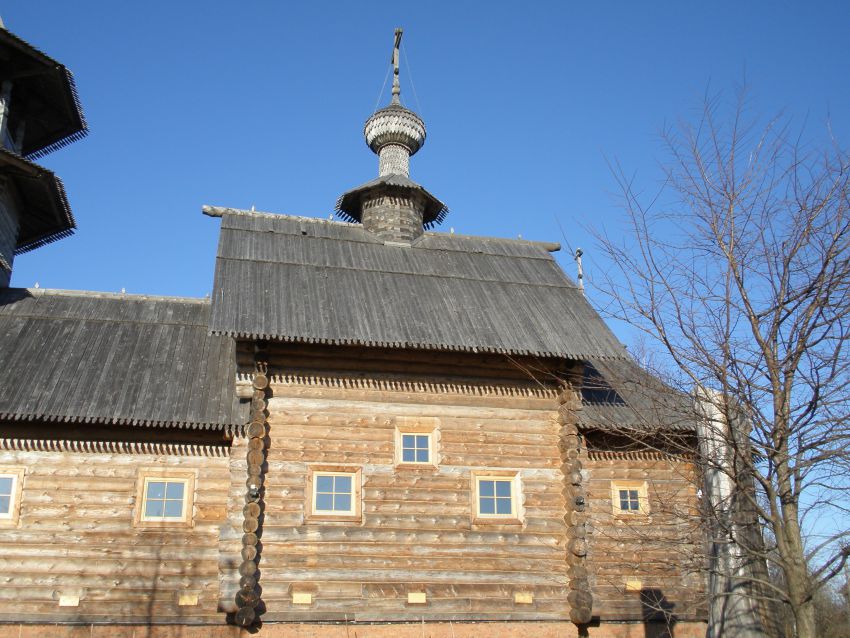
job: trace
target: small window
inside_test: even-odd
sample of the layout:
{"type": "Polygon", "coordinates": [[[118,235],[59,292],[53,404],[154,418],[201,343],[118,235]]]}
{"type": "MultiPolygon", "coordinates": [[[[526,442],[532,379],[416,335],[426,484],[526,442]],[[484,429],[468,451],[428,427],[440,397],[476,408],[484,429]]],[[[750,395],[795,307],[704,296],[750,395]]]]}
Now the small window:
{"type": "Polygon", "coordinates": [[[20,501],[24,471],[23,468],[0,468],[0,525],[8,526],[17,524],[20,510],[20,501]]]}
{"type": "Polygon", "coordinates": [[[360,468],[347,466],[313,466],[308,469],[308,499],[306,505],[307,519],[312,519],[330,521],[359,521],[361,517],[361,473],[360,468]]]}
{"type": "Polygon", "coordinates": [[[395,441],[394,464],[403,468],[425,470],[438,466],[440,462],[439,445],[440,437],[439,420],[431,417],[414,417],[400,416],[394,418],[395,428],[395,441]]]}
{"type": "Polygon", "coordinates": [[[479,491],[479,515],[490,516],[496,515],[501,516],[513,516],[514,512],[513,509],[512,480],[481,478],[478,483],[479,491]]]}
{"type": "Polygon", "coordinates": [[[474,476],[474,517],[478,520],[490,521],[519,520],[519,475],[506,473],[505,475],[480,474],[474,476]]]}
{"type": "Polygon", "coordinates": [[[638,489],[619,489],[619,504],[620,510],[624,512],[636,511],[640,510],[639,493],[638,489]]]}
{"type": "Polygon", "coordinates": [[[409,434],[401,433],[402,447],[402,456],[401,461],[404,463],[430,463],[431,459],[430,448],[431,434],[409,434]]]}
{"type": "Polygon", "coordinates": [[[353,474],[343,473],[315,473],[314,478],[315,493],[314,500],[314,512],[330,514],[353,514],[353,474]]]}
{"type": "Polygon", "coordinates": [[[145,484],[144,510],[142,520],[149,521],[166,521],[183,520],[184,515],[187,479],[171,479],[147,478],[145,484]]]}
{"type": "Polygon", "coordinates": [[[192,516],[195,476],[194,472],[184,472],[154,468],[140,470],[139,477],[135,521],[136,525],[144,527],[192,526],[192,516]]]}
{"type": "Polygon", "coordinates": [[[647,486],[646,482],[634,481],[617,481],[612,483],[612,507],[614,514],[623,515],[644,515],[649,513],[649,509],[647,495],[647,486]]]}

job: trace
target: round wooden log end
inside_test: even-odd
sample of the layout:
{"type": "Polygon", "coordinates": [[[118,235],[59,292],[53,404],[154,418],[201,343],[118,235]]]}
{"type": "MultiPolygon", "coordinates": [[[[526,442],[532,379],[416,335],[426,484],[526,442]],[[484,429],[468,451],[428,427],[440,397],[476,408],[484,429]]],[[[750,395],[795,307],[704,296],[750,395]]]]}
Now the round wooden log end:
{"type": "Polygon", "coordinates": [[[263,421],[262,423],[254,421],[249,425],[246,431],[247,435],[252,438],[256,438],[257,437],[261,438],[265,436],[266,431],[265,424],[265,420],[263,416],[263,421]]]}
{"type": "Polygon", "coordinates": [[[257,550],[255,546],[244,546],[241,551],[241,556],[244,561],[252,561],[256,558],[257,554],[257,550]]]}
{"type": "Polygon", "coordinates": [[[570,552],[574,555],[580,557],[586,556],[587,552],[587,545],[586,541],[582,538],[574,538],[569,542],[568,547],[570,552]]]}
{"type": "Polygon", "coordinates": [[[254,623],[256,616],[255,610],[251,607],[242,607],[237,612],[235,616],[235,621],[237,625],[244,627],[249,627],[254,623]]]}
{"type": "Polygon", "coordinates": [[[242,576],[239,582],[241,590],[250,591],[256,588],[257,584],[257,578],[253,575],[246,576],[242,576]]]}
{"type": "Polygon", "coordinates": [[[592,619],[592,611],[590,607],[572,607],[570,611],[570,618],[573,623],[579,625],[584,625],[590,623],[592,619]]]}
{"type": "Polygon", "coordinates": [[[258,536],[254,533],[247,533],[243,535],[242,540],[243,546],[255,546],[258,542],[258,536]]]}
{"type": "Polygon", "coordinates": [[[242,525],[243,531],[246,533],[254,533],[258,529],[259,525],[257,518],[245,518],[242,525]]]}
{"type": "Polygon", "coordinates": [[[253,382],[253,386],[255,389],[262,390],[268,387],[269,382],[267,377],[263,374],[258,374],[254,376],[253,382]]]}
{"type": "Polygon", "coordinates": [[[255,574],[257,570],[257,564],[253,561],[243,561],[240,565],[239,570],[240,576],[251,576],[255,574]]]}
{"type": "Polygon", "coordinates": [[[585,608],[589,610],[592,608],[592,596],[587,590],[571,590],[566,598],[573,609],[580,608],[585,608]]]}
{"type": "Polygon", "coordinates": [[[252,502],[247,504],[243,507],[243,514],[245,518],[258,518],[261,512],[261,507],[256,503],[252,502]]]}
{"type": "MultiPolygon", "coordinates": [[[[248,452],[247,457],[247,461],[250,466],[255,466],[258,468],[262,465],[265,460],[265,456],[262,449],[253,449],[248,452]]],[[[249,471],[250,474],[250,468],[249,471]]]]}
{"type": "Polygon", "coordinates": [[[259,595],[254,591],[239,590],[235,597],[236,604],[240,607],[248,607],[255,608],[259,603],[259,595]]]}

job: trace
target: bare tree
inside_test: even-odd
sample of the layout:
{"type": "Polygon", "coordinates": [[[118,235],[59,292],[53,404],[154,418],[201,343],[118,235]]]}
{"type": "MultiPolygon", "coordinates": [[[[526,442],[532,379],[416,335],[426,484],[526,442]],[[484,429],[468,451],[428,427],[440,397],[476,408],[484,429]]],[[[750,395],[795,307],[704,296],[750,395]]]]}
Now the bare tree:
{"type": "Polygon", "coordinates": [[[736,505],[713,503],[706,514],[742,555],[735,561],[715,562],[712,569],[738,569],[743,561],[766,562],[783,577],[775,579],[748,572],[759,584],[748,595],[779,601],[790,611],[798,638],[816,637],[816,602],[821,591],[842,570],[850,554],[850,294],[850,158],[834,141],[819,149],[792,134],[787,119],[779,117],[760,127],[748,118],[742,91],[727,117],[719,100],[707,98],[698,121],[666,130],[663,137],[668,155],[663,186],[646,198],[620,168],[615,169],[626,209],[627,233],[597,234],[609,269],[592,283],[598,293],[607,296],[606,310],[656,343],[678,385],[708,399],[712,409],[706,420],[714,435],[722,438],[729,453],[722,461],[703,454],[706,472],[720,472],[735,488],[736,505]],[[766,528],[766,535],[743,525],[748,514],[766,528]]]}

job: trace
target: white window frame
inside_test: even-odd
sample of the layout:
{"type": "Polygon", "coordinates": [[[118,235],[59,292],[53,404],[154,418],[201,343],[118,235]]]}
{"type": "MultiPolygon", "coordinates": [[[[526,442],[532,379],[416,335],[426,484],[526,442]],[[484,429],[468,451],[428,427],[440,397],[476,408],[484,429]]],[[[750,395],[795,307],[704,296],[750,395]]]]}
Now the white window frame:
{"type": "Polygon", "coordinates": [[[333,522],[360,522],[362,517],[362,468],[358,466],[310,465],[307,473],[306,512],[306,521],[310,520],[333,522]],[[351,507],[348,511],[332,510],[317,510],[316,506],[318,482],[318,476],[347,476],[351,478],[351,507]]]}
{"type": "Polygon", "coordinates": [[[615,515],[625,517],[646,516],[650,513],[648,497],[648,485],[646,481],[621,480],[616,480],[611,483],[612,510],[615,515]],[[620,490],[638,491],[638,497],[639,509],[635,510],[622,510],[620,507],[620,499],[619,494],[620,490]]]}
{"type": "Polygon", "coordinates": [[[522,497],[520,473],[512,471],[477,471],[472,473],[472,483],[471,487],[472,495],[473,523],[516,523],[522,521],[522,497]],[[510,514],[495,513],[491,514],[481,512],[481,502],[480,485],[482,481],[492,481],[509,482],[511,487],[511,510],[510,514]]]}
{"type": "MultiPolygon", "coordinates": [[[[357,477],[355,472],[317,470],[313,474],[312,505],[312,510],[316,515],[331,516],[351,516],[355,515],[357,509],[355,500],[356,488],[355,482],[357,477]],[[351,483],[351,487],[348,495],[350,498],[350,508],[346,510],[330,509],[332,510],[321,510],[317,508],[318,490],[318,477],[348,477],[351,483]]],[[[345,493],[333,491],[333,495],[345,493]]],[[[336,500],[332,498],[332,501],[336,500]]]]}
{"type": "MultiPolygon", "coordinates": [[[[433,431],[422,432],[418,432],[403,430],[399,430],[399,452],[400,464],[409,465],[434,465],[433,460],[434,454],[433,435],[433,431]],[[404,436],[423,437],[427,437],[427,442],[428,460],[424,461],[415,460],[411,461],[404,460],[404,436]]],[[[416,447],[416,443],[414,440],[414,457],[416,449],[422,449],[416,447]]]]}
{"type": "Polygon", "coordinates": [[[401,468],[425,470],[438,467],[441,461],[440,450],[440,424],[439,419],[432,417],[416,417],[400,416],[393,419],[395,427],[394,434],[394,466],[401,468]],[[404,461],[403,456],[403,435],[421,436],[428,435],[428,454],[429,458],[428,462],[416,461],[404,461]]]}
{"type": "Polygon", "coordinates": [[[144,468],[139,470],[134,524],[138,527],[160,528],[165,527],[191,527],[193,523],[194,497],[196,475],[195,471],[183,471],[160,468],[144,468]],[[184,483],[182,517],[147,516],[146,511],[148,486],[150,482],[184,483]]]}
{"type": "Polygon", "coordinates": [[[20,511],[23,482],[25,474],[25,469],[21,467],[14,467],[0,466],[0,476],[12,478],[12,484],[10,494],[9,512],[4,513],[0,513],[0,526],[8,527],[17,525],[20,517],[20,511]]]}

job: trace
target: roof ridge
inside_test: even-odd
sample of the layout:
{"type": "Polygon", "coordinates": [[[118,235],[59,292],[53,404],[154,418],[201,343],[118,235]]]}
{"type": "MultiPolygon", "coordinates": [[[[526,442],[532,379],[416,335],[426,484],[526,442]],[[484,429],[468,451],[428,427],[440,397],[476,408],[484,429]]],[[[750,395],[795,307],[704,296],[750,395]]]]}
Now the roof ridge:
{"type": "MultiPolygon", "coordinates": [[[[328,225],[363,228],[362,223],[342,221],[335,219],[328,219],[263,211],[204,205],[202,209],[203,214],[212,217],[222,217],[226,215],[253,216],[257,217],[303,221],[328,225]]],[[[540,240],[519,239],[484,235],[458,234],[451,232],[426,231],[410,245],[414,247],[425,238],[429,237],[468,240],[485,240],[515,244],[521,244],[544,247],[548,252],[560,251],[561,247],[560,242],[551,242],[540,240]]],[[[352,239],[340,239],[332,238],[339,241],[356,241],[352,239]]],[[[238,229],[251,232],[251,229],[238,229]]],[[[279,232],[273,230],[269,232],[279,232]]]]}
{"type": "Polygon", "coordinates": [[[49,296],[58,296],[81,297],[116,299],[122,299],[130,301],[144,301],[149,300],[168,301],[186,303],[199,303],[209,305],[211,300],[207,298],[184,297],[176,296],[156,295],[101,291],[74,290],[66,289],[34,288],[6,288],[0,296],[8,291],[27,291],[32,297],[49,296]]]}

